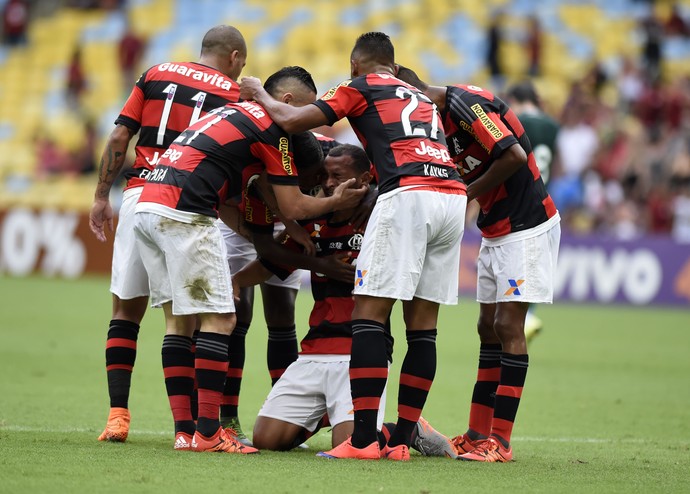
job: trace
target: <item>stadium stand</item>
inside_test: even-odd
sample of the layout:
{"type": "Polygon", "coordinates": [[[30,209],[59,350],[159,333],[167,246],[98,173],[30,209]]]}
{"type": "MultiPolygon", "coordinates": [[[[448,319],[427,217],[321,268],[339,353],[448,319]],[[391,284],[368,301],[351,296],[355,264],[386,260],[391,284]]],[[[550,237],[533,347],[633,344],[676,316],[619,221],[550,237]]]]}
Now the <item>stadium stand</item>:
{"type": "MultiPolygon", "coordinates": [[[[671,2],[650,3],[631,0],[528,0],[475,2],[468,0],[320,0],[316,2],[268,0],[129,0],[124,8],[83,10],[59,6],[51,14],[32,18],[26,47],[0,48],[0,204],[51,205],[84,209],[90,205],[93,176],[38,179],[37,137],[42,134],[51,137],[62,151],[70,152],[84,145],[84,119],[96,119],[100,148],[126,95],[116,61],[116,47],[127,21],[147,40],[147,50],[140,69],[164,60],[194,60],[198,54],[197,41],[210,26],[223,22],[238,26],[246,37],[250,52],[244,73],[265,78],[277,68],[287,64],[298,64],[310,68],[321,91],[347,77],[347,54],[356,35],[368,30],[384,30],[394,38],[400,63],[416,68],[422,78],[438,83],[468,82],[493,87],[484,59],[487,26],[497,10],[505,14],[501,52],[507,83],[526,77],[529,65],[525,44],[528,18],[537,15],[542,29],[541,74],[533,79],[550,113],[557,117],[572,96],[573,85],[582,81],[596,65],[606,76],[597,95],[601,104],[614,109],[621,103],[617,80],[624,58],[639,60],[644,41],[642,23],[652,12],[661,23],[671,14],[671,2]],[[64,81],[72,50],[81,45],[87,84],[79,112],[69,106],[65,98],[64,81]]],[[[661,54],[665,81],[686,81],[690,76],[690,36],[665,36],[661,54]]],[[[690,23],[690,0],[677,2],[680,11],[690,23]]]]}

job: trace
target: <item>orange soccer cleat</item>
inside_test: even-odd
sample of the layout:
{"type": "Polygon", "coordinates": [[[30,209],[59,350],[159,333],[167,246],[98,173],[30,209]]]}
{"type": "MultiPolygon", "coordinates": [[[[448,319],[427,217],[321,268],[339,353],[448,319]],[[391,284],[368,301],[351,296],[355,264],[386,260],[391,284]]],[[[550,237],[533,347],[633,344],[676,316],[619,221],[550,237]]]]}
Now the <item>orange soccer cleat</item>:
{"type": "Polygon", "coordinates": [[[110,410],[106,426],[104,430],[97,439],[100,441],[125,442],[128,436],[130,421],[131,419],[129,410],[126,408],[113,407],[110,410]]]}
{"type": "Polygon", "coordinates": [[[410,461],[410,456],[409,449],[406,445],[402,444],[395,446],[391,447],[387,445],[384,448],[381,452],[381,458],[396,461],[410,461]]]}
{"type": "Polygon", "coordinates": [[[197,452],[217,452],[241,454],[254,454],[259,453],[258,449],[244,445],[227,433],[225,429],[220,428],[212,437],[208,438],[197,431],[192,438],[191,446],[191,450],[197,452]]]}
{"type": "Polygon", "coordinates": [[[487,440],[485,438],[473,440],[465,433],[464,434],[454,437],[451,441],[458,456],[472,451],[483,442],[487,440]]]}
{"type": "Polygon", "coordinates": [[[509,462],[513,460],[512,448],[505,448],[498,439],[491,437],[479,445],[471,452],[463,454],[458,457],[459,460],[468,461],[495,462],[509,462]]]}
{"type": "Polygon", "coordinates": [[[317,453],[317,456],[333,459],[343,459],[347,458],[354,459],[379,460],[381,456],[379,445],[377,441],[373,442],[365,448],[355,448],[351,442],[351,438],[348,438],[347,440],[329,451],[317,453]]]}

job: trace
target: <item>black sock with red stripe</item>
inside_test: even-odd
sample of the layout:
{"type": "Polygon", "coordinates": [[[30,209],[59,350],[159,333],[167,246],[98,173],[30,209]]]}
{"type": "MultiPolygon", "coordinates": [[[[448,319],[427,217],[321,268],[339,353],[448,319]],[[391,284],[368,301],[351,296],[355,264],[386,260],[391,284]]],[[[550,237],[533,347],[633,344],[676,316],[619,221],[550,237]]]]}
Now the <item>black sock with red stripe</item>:
{"type": "Polygon", "coordinates": [[[469,427],[468,434],[472,440],[482,437],[488,437],[491,431],[495,400],[495,396],[501,373],[501,360],[502,348],[501,344],[481,344],[480,347],[477,378],[473,391],[469,420],[469,427]]]}
{"type": "Polygon", "coordinates": [[[133,367],[135,363],[138,333],[140,325],[130,321],[113,319],[110,322],[105,351],[108,386],[111,407],[128,408],[128,401],[133,367]]]}
{"type": "Polygon", "coordinates": [[[273,386],[284,372],[287,367],[297,359],[298,355],[298,345],[295,324],[286,327],[268,326],[267,362],[272,384],[273,386]]]}
{"type": "Polygon", "coordinates": [[[437,359],[436,348],[437,329],[408,331],[406,335],[408,347],[406,355],[401,367],[398,401],[398,420],[395,428],[388,442],[391,447],[403,444],[409,447],[411,442],[411,437],[422,411],[435,376],[437,359]]]}
{"type": "Polygon", "coordinates": [[[192,350],[192,338],[180,335],[165,335],[163,341],[161,355],[166,388],[175,426],[175,433],[184,432],[193,435],[196,430],[191,411],[191,396],[194,386],[194,354],[192,350]]]}
{"type": "Polygon", "coordinates": [[[198,394],[198,410],[197,429],[203,436],[212,437],[220,427],[219,411],[228,365],[228,346],[229,336],[221,334],[201,331],[198,335],[196,345],[195,365],[198,394]]]}
{"type": "MultiPolygon", "coordinates": [[[[196,376],[194,376],[194,380],[193,391],[191,397],[191,410],[193,419],[197,421],[198,415],[198,393],[196,380],[196,376]]],[[[199,333],[198,329],[194,331],[192,338],[192,346],[191,350],[194,355],[196,354],[196,343],[199,333]]]]}
{"type": "Polygon", "coordinates": [[[350,376],[351,388],[354,410],[354,431],[352,437],[352,445],[357,448],[363,448],[377,440],[377,418],[381,396],[385,388],[388,375],[388,363],[386,351],[386,338],[384,334],[384,324],[371,320],[358,319],[352,321],[352,353],[350,363],[350,376]]]}
{"type": "Polygon", "coordinates": [[[229,364],[220,409],[220,416],[221,422],[224,426],[228,426],[231,419],[238,417],[238,405],[246,353],[246,337],[250,324],[246,323],[238,322],[229,338],[229,364]]]}
{"type": "Polygon", "coordinates": [[[501,359],[501,370],[500,381],[496,393],[493,418],[491,431],[491,435],[497,437],[505,447],[509,446],[513,427],[526,377],[529,359],[527,354],[518,355],[503,353],[501,359]]]}

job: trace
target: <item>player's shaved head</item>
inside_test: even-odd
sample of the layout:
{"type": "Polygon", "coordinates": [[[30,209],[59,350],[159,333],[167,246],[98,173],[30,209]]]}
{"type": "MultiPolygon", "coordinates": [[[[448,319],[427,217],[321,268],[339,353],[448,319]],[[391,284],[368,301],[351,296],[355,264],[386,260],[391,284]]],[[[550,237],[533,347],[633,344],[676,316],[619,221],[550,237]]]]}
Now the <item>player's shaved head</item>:
{"type": "Polygon", "coordinates": [[[356,60],[363,64],[377,64],[391,66],[395,66],[395,62],[394,48],[389,36],[382,32],[369,32],[361,35],[356,41],[351,55],[351,59],[356,60]]]}
{"type": "Polygon", "coordinates": [[[317,92],[317,88],[311,75],[306,69],[298,66],[286,66],[273,74],[264,82],[264,89],[274,98],[280,100],[287,93],[291,93],[296,99],[303,99],[298,96],[305,95],[311,101],[300,101],[298,106],[312,102],[317,92]]]}
{"type": "Polygon", "coordinates": [[[349,156],[351,159],[351,165],[357,173],[362,173],[370,171],[371,167],[371,164],[365,151],[360,147],[350,144],[342,144],[335,147],[329,151],[328,156],[336,158],[343,156],[349,156]]]}
{"type": "Polygon", "coordinates": [[[421,80],[416,73],[416,72],[409,68],[399,65],[398,73],[397,73],[396,77],[401,80],[415,87],[424,92],[429,88],[428,84],[421,80]]]}
{"type": "Polygon", "coordinates": [[[202,41],[201,54],[202,56],[211,54],[222,57],[226,57],[237,51],[246,56],[247,51],[247,47],[243,36],[237,28],[229,25],[220,25],[212,28],[206,33],[202,41]]]}

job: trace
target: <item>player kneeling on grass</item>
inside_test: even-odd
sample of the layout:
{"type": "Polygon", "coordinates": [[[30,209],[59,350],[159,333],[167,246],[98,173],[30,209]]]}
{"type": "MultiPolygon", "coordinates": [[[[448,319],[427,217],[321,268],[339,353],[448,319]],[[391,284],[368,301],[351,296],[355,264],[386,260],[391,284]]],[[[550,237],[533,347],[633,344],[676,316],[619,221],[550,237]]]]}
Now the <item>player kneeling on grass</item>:
{"type": "MultiPolygon", "coordinates": [[[[353,407],[349,383],[349,366],[352,332],[351,316],[354,303],[352,296],[352,284],[355,279],[355,264],[363,238],[348,221],[353,214],[353,209],[345,209],[307,222],[304,226],[309,231],[316,248],[316,257],[331,262],[338,258],[346,279],[337,279],[312,270],[311,284],[315,302],[311,313],[309,331],[301,343],[302,350],[297,361],[290,365],[272,389],[259,413],[254,429],[253,442],[260,449],[289,450],[300,444],[328,423],[332,426],[332,442],[334,446],[346,440],[353,432],[353,407]]],[[[338,185],[352,178],[356,179],[355,186],[368,183],[371,179],[369,159],[361,148],[350,145],[341,145],[331,150],[325,161],[322,188],[326,196],[330,196],[338,185]]],[[[289,275],[291,269],[262,258],[247,266],[232,279],[236,287],[255,284],[275,274],[282,277],[289,275]]],[[[443,456],[452,454],[452,445],[448,439],[435,431],[422,419],[419,424],[414,443],[424,454],[443,456]]],[[[382,422],[384,403],[382,399],[378,420],[378,430],[385,429],[381,439],[384,445],[390,430],[382,422]]],[[[285,249],[300,250],[301,246],[289,238],[284,243],[285,249]]],[[[389,361],[392,351],[392,339],[388,333],[389,361]]]]}

